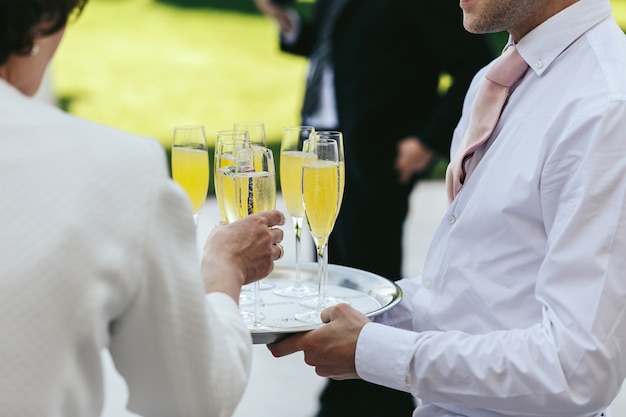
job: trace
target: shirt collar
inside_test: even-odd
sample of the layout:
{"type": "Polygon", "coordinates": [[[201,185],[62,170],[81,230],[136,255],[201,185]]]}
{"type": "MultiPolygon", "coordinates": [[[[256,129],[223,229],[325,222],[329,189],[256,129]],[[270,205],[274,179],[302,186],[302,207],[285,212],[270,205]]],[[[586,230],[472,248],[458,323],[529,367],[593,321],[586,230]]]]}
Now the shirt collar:
{"type": "MultiPolygon", "coordinates": [[[[594,26],[603,20],[612,16],[611,6],[609,0],[580,0],[548,19],[530,32],[519,41],[516,46],[520,54],[536,74],[540,75],[551,65],[553,61],[577,39],[594,26]]],[[[506,47],[514,42],[510,37],[506,47]]]]}

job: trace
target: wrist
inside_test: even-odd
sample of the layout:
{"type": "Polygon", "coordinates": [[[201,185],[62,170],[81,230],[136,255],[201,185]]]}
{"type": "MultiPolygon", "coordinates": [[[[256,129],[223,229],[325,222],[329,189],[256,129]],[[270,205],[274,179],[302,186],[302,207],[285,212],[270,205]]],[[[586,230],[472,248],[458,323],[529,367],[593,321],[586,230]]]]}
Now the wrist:
{"type": "Polygon", "coordinates": [[[209,259],[203,260],[202,272],[204,287],[206,293],[217,292],[222,292],[228,294],[238,303],[239,296],[242,286],[245,282],[245,273],[233,263],[230,263],[226,260],[220,260],[213,262],[209,259]]]}

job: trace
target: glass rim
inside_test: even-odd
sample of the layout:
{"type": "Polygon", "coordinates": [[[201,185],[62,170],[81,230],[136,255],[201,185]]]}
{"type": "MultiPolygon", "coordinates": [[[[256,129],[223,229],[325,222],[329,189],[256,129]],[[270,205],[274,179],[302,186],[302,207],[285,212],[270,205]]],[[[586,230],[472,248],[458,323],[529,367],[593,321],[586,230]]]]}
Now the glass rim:
{"type": "Polygon", "coordinates": [[[321,131],[316,130],[314,133],[319,136],[322,135],[322,136],[339,135],[343,136],[342,132],[337,130],[319,130],[321,131]]]}
{"type": "Polygon", "coordinates": [[[228,129],[226,130],[219,130],[216,132],[216,136],[221,135],[229,135],[244,134],[247,136],[249,135],[249,131],[244,129],[228,129]]]}
{"type": "Polygon", "coordinates": [[[292,126],[285,126],[281,129],[286,130],[294,130],[299,129],[297,130],[309,129],[313,131],[315,131],[315,127],[313,126],[307,125],[303,125],[297,126],[299,125],[296,125],[292,126]]]}
{"type": "Polygon", "coordinates": [[[309,139],[304,140],[303,143],[306,142],[312,143],[310,142],[312,142],[316,144],[323,143],[333,143],[338,145],[336,140],[324,137],[321,138],[313,140],[309,139]]]}
{"type": "Polygon", "coordinates": [[[205,128],[205,126],[200,124],[187,124],[185,125],[175,125],[173,128],[173,130],[185,130],[196,129],[200,129],[204,130],[205,128]]]}

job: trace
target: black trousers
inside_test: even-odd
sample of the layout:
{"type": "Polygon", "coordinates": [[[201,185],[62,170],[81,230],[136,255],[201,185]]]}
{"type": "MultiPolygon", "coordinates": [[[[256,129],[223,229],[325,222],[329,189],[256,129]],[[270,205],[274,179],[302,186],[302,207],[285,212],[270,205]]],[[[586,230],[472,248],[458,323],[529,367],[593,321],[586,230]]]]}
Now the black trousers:
{"type": "Polygon", "coordinates": [[[341,381],[329,380],[320,398],[320,407],[316,417],[410,417],[416,405],[414,398],[411,394],[394,390],[359,380],[349,380],[341,381]]]}

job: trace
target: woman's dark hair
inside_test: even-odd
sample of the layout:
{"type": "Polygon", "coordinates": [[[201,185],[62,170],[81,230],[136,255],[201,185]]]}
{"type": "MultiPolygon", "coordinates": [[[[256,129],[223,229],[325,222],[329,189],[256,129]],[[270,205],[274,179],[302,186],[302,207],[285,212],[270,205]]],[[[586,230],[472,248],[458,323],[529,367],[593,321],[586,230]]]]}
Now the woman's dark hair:
{"type": "Polygon", "coordinates": [[[23,55],[28,54],[32,50],[35,37],[49,35],[58,31],[64,26],[73,13],[79,14],[88,0],[0,0],[0,65],[4,64],[10,55],[16,54],[23,55]]]}

